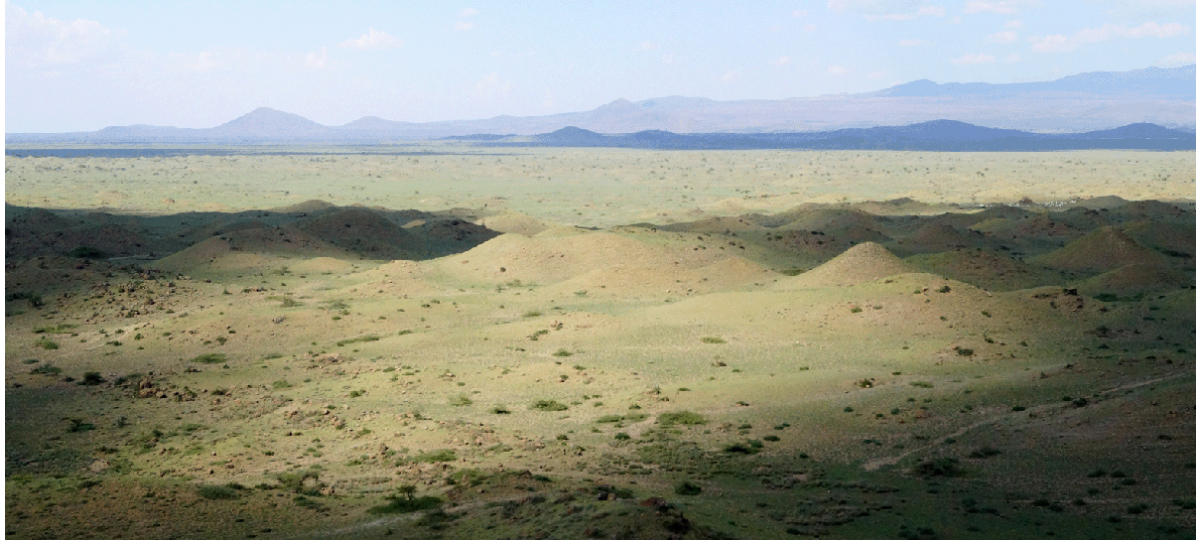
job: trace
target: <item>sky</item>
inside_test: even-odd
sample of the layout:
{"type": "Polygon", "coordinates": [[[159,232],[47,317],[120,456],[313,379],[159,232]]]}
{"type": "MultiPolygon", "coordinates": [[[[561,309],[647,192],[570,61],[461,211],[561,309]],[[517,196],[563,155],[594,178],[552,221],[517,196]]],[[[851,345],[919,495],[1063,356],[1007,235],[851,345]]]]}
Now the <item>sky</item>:
{"type": "Polygon", "coordinates": [[[1084,72],[1176,67],[1196,63],[1196,0],[866,0],[715,2],[685,1],[475,1],[453,2],[216,0],[126,2],[119,0],[16,0],[5,5],[5,133],[93,131],[107,126],[141,124],[197,128],[214,127],[263,106],[298,114],[325,125],[341,125],[365,116],[412,122],[541,115],[590,110],[620,98],[638,100],[677,95],[725,100],[776,99],[874,91],[910,81],[1011,83],[1049,80],[1084,72]]]}

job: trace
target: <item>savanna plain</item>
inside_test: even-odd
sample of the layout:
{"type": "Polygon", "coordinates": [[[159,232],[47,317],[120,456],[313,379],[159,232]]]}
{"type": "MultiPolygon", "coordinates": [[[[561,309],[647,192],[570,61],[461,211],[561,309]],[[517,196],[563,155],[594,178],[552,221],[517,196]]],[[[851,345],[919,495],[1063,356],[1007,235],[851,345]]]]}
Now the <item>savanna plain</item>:
{"type": "Polygon", "coordinates": [[[128,147],[96,147],[94,157],[6,157],[5,528],[9,538],[513,538],[956,538],[1195,538],[1195,152],[966,153],[640,150],[509,148],[433,143],[400,147],[224,147],[139,157],[128,147]]]}

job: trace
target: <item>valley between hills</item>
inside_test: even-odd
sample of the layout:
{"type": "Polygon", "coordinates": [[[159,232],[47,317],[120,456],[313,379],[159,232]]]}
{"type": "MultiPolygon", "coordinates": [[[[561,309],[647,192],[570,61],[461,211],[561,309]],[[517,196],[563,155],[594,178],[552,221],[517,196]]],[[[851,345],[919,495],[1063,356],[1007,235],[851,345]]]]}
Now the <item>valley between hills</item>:
{"type": "Polygon", "coordinates": [[[492,148],[438,142],[399,147],[231,147],[169,156],[49,157],[6,157],[5,533],[12,538],[911,538],[1187,538],[1195,536],[1195,152],[950,153],[492,148]]]}

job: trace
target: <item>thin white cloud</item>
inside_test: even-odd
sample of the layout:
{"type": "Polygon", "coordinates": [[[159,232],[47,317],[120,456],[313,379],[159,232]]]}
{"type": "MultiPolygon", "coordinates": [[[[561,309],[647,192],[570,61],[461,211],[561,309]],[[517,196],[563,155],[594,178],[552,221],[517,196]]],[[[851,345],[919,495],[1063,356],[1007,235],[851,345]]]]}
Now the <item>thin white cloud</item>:
{"type": "Polygon", "coordinates": [[[338,45],[339,47],[346,48],[364,50],[394,48],[399,47],[403,45],[403,40],[395,37],[383,31],[378,31],[373,28],[369,28],[368,33],[357,38],[348,40],[338,45]]]}
{"type": "Polygon", "coordinates": [[[809,10],[795,10],[791,13],[793,17],[800,17],[807,16],[809,12],[807,11],[809,10]]]}
{"type": "Polygon", "coordinates": [[[920,16],[944,16],[945,8],[939,5],[922,4],[921,0],[827,0],[827,10],[835,12],[844,12],[859,13],[866,19],[870,21],[886,20],[899,21],[910,20],[920,16]]]}
{"type": "Polygon", "coordinates": [[[729,71],[720,77],[720,81],[727,83],[735,81],[738,77],[738,73],[735,71],[729,71]]]}
{"type": "Polygon", "coordinates": [[[319,51],[308,53],[305,57],[304,63],[305,67],[312,69],[323,69],[327,67],[329,58],[328,52],[326,48],[322,47],[319,51]]]}
{"type": "Polygon", "coordinates": [[[1031,45],[1031,49],[1036,52],[1050,53],[1053,52],[1069,52],[1074,50],[1077,45],[1064,35],[1056,34],[1040,37],[1031,37],[1027,38],[1031,45]]]}
{"type": "Polygon", "coordinates": [[[901,39],[898,43],[899,46],[904,47],[911,47],[918,46],[928,43],[922,39],[901,39]]]}
{"type": "Polygon", "coordinates": [[[474,29],[475,23],[471,22],[461,21],[456,21],[454,28],[457,31],[470,31],[474,29]]]}
{"type": "Polygon", "coordinates": [[[996,57],[984,54],[970,54],[968,53],[958,58],[952,59],[951,63],[958,65],[972,65],[987,64],[995,62],[995,58],[996,57]]]}
{"type": "Polygon", "coordinates": [[[27,67],[68,64],[96,58],[116,48],[117,36],[115,32],[94,21],[79,19],[72,21],[62,21],[46,16],[39,11],[31,13],[6,2],[5,33],[6,61],[17,66],[27,67]]]}
{"type": "Polygon", "coordinates": [[[1023,29],[1024,25],[1023,21],[1019,20],[1012,20],[1005,23],[1004,28],[1009,29],[1023,29]]]}
{"type": "Polygon", "coordinates": [[[660,45],[654,42],[648,41],[643,41],[639,47],[643,50],[656,50],[660,48],[660,45]]]}
{"type": "Polygon", "coordinates": [[[836,76],[840,76],[845,74],[849,71],[846,67],[838,65],[829,65],[826,71],[830,74],[836,76]]]}
{"type": "Polygon", "coordinates": [[[463,8],[458,12],[458,16],[464,18],[474,16],[479,14],[478,10],[473,8],[463,8]]]}
{"type": "Polygon", "coordinates": [[[1020,62],[1022,58],[1019,54],[1013,53],[1008,55],[1005,59],[1005,63],[1015,63],[1020,62]]]}
{"type": "Polygon", "coordinates": [[[803,31],[810,32],[814,31],[817,29],[817,25],[812,23],[808,24],[801,28],[803,31]]]}
{"type": "Polygon", "coordinates": [[[792,59],[790,56],[781,56],[777,58],[770,61],[771,64],[780,67],[785,66],[791,63],[792,59]]]}
{"type": "Polygon", "coordinates": [[[1018,40],[1018,37],[1016,33],[1012,31],[1003,31],[998,33],[992,34],[986,37],[985,41],[992,43],[999,43],[1003,44],[1008,43],[1012,43],[1018,40]]]}
{"type": "Polygon", "coordinates": [[[1034,52],[1052,53],[1059,52],[1074,52],[1081,44],[1099,43],[1122,38],[1134,39],[1151,37],[1156,38],[1166,38],[1189,34],[1192,28],[1178,23],[1159,24],[1154,22],[1148,22],[1135,27],[1130,27],[1122,25],[1107,24],[1094,28],[1084,28],[1069,37],[1059,34],[1027,38],[1034,52]]]}
{"type": "Polygon", "coordinates": [[[1040,6],[1041,2],[1037,0],[998,0],[994,1],[974,0],[968,0],[964,7],[964,13],[968,14],[981,13],[989,13],[1009,15],[1018,13],[1023,6],[1034,7],[1040,6]]]}
{"type": "Polygon", "coordinates": [[[1170,23],[1162,25],[1152,22],[1148,22],[1131,29],[1125,35],[1125,37],[1139,38],[1144,37],[1152,37],[1163,38],[1172,37],[1190,32],[1190,28],[1178,23],[1170,23]]]}
{"type": "Polygon", "coordinates": [[[492,72],[475,83],[475,97],[482,101],[491,101],[509,94],[512,88],[512,84],[510,80],[501,80],[497,72],[492,72]]]}
{"type": "Polygon", "coordinates": [[[211,51],[202,51],[193,62],[189,62],[184,65],[185,69],[195,72],[205,72],[220,67],[225,64],[221,60],[217,59],[211,51]]]}
{"type": "Polygon", "coordinates": [[[1189,52],[1182,52],[1166,57],[1155,64],[1157,67],[1166,68],[1178,67],[1188,65],[1195,64],[1197,59],[1196,54],[1189,52]]]}

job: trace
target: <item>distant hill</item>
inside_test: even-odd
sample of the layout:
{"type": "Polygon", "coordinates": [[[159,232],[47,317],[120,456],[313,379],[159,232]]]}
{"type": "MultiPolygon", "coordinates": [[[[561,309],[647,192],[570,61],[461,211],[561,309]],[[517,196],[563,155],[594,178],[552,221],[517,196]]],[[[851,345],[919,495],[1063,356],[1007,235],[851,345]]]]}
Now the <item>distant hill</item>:
{"type": "Polygon", "coordinates": [[[1177,68],[1167,69],[1154,67],[1126,72],[1091,72],[1061,78],[1054,81],[1004,84],[974,83],[952,83],[940,84],[927,80],[920,80],[896,86],[874,93],[879,96],[900,97],[962,96],[967,95],[999,96],[1003,95],[1045,93],[1081,93],[1097,95],[1135,95],[1172,97],[1196,99],[1196,65],[1177,68]]]}
{"type": "Polygon", "coordinates": [[[1169,129],[1152,124],[1133,124],[1114,129],[1073,134],[1044,134],[983,127],[951,120],[938,120],[905,126],[889,126],[804,133],[717,133],[681,134],[658,130],[651,130],[628,134],[602,134],[572,127],[530,137],[514,137],[481,141],[480,145],[495,146],[607,147],[662,149],[796,149],[843,150],[969,151],[1036,151],[1096,149],[1193,150],[1197,147],[1195,133],[1169,129]]]}
{"type": "MultiPolygon", "coordinates": [[[[478,134],[512,134],[516,136],[542,136],[570,126],[595,133],[669,132],[673,134],[788,134],[886,126],[918,126],[945,119],[996,129],[1046,133],[1082,133],[1140,124],[1155,124],[1161,128],[1194,132],[1196,121],[1196,69],[1193,65],[1170,69],[1152,68],[1122,72],[1097,72],[1074,75],[1052,81],[1005,84],[975,83],[941,83],[919,80],[868,93],[773,100],[744,100],[722,101],[699,97],[668,96],[638,101],[618,99],[589,111],[527,117],[504,115],[486,119],[414,123],[367,116],[340,126],[325,126],[297,115],[264,107],[214,128],[197,129],[139,125],[109,127],[93,132],[49,134],[5,134],[8,144],[49,143],[339,142],[374,143],[384,141],[454,137],[480,138],[478,134]]],[[[917,139],[929,138],[911,130],[905,137],[917,139]]]]}

